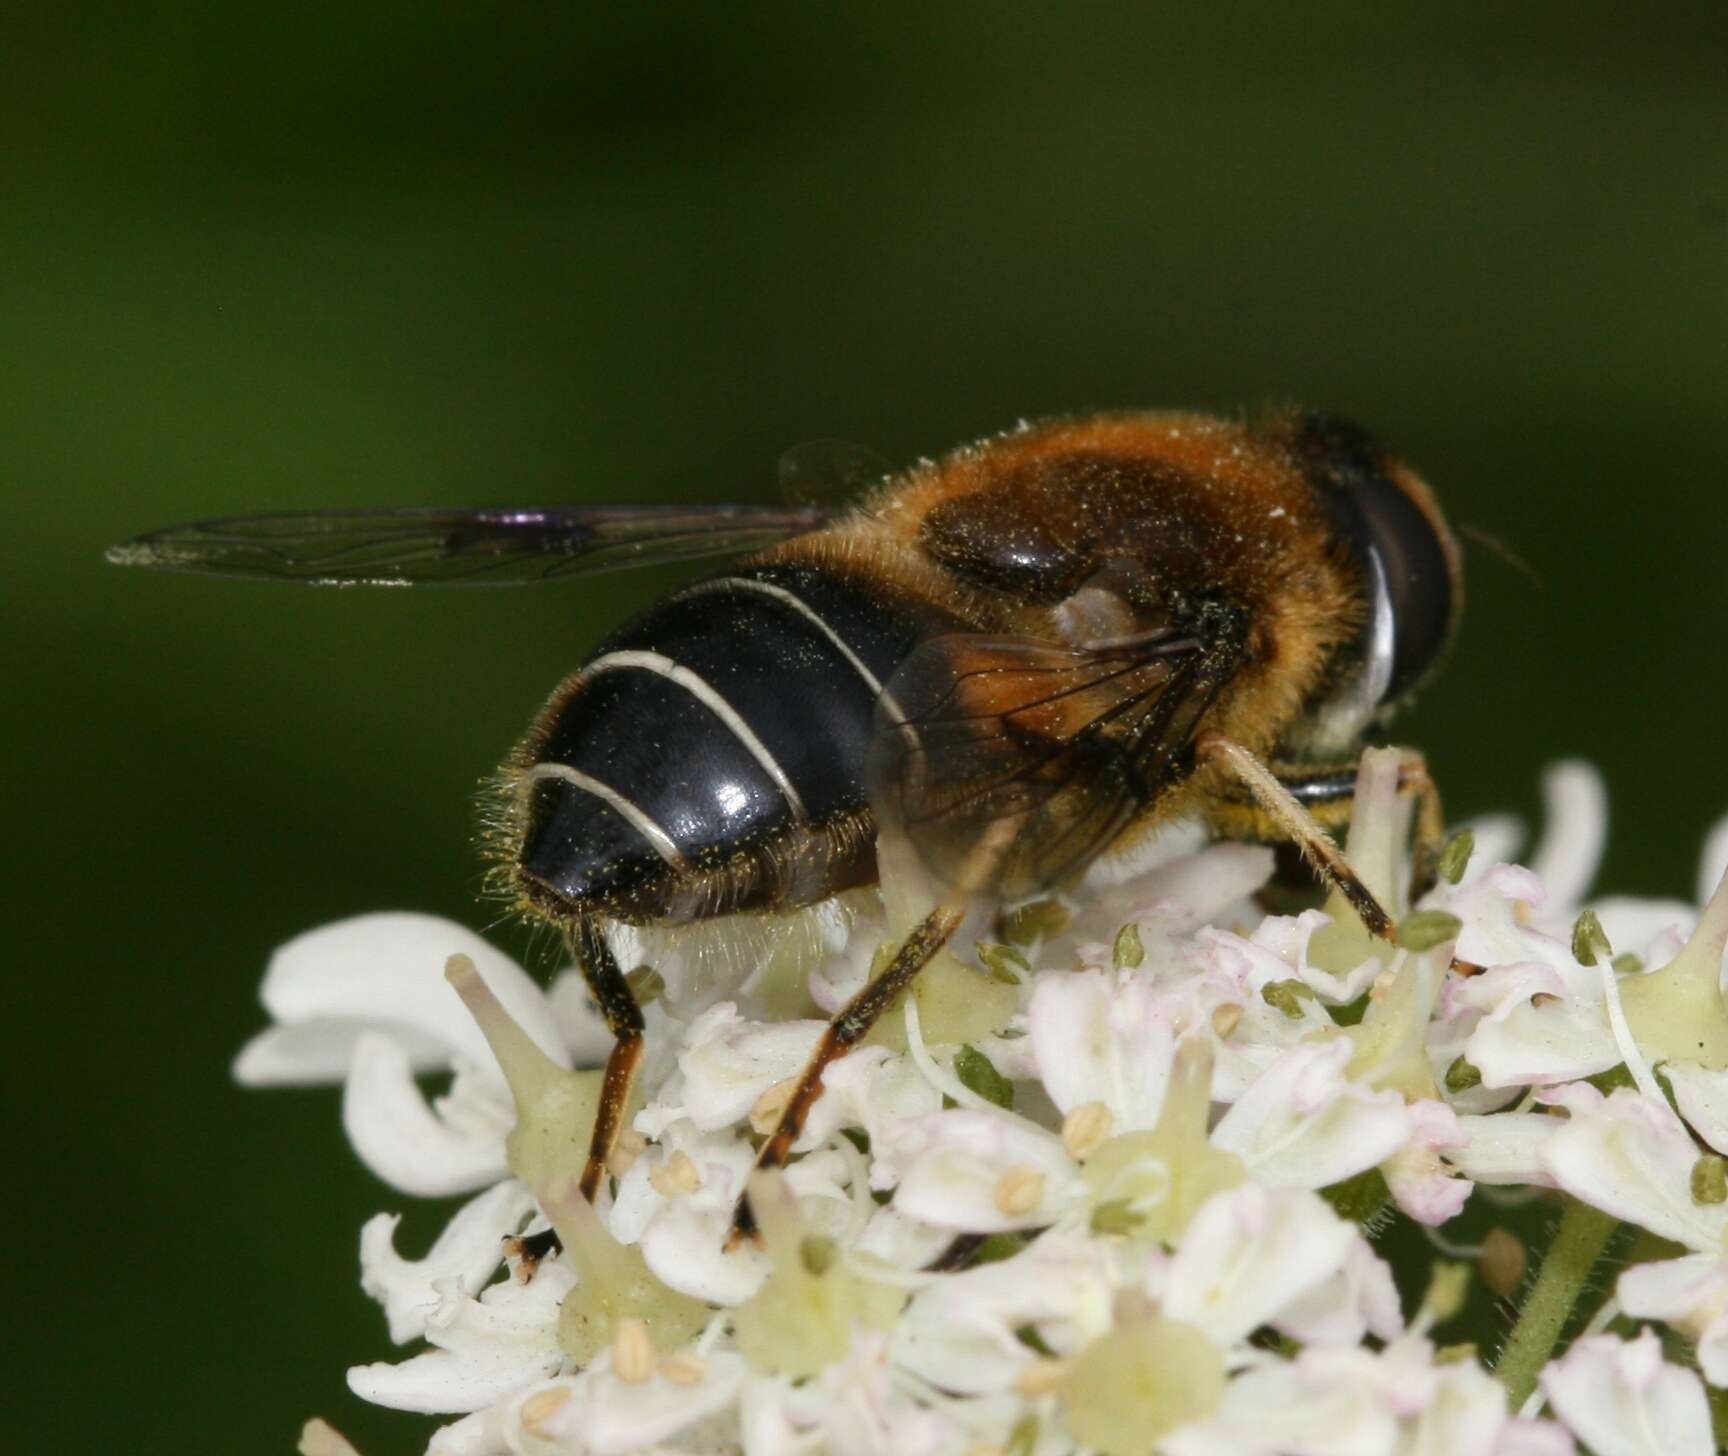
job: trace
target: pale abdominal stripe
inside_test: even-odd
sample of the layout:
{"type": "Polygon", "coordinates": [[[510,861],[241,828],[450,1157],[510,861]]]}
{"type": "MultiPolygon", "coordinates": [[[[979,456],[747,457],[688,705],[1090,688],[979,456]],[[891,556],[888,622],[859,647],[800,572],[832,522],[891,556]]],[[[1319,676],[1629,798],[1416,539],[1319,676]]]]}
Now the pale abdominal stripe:
{"type": "Polygon", "coordinates": [[[858,674],[883,710],[896,722],[904,722],[904,717],[880,680],[840,634],[816,611],[792,591],[772,583],[745,577],[727,577],[700,584],[679,594],[680,599],[717,590],[750,591],[770,598],[791,608],[819,631],[858,674]]]}
{"type": "Polygon", "coordinates": [[[528,783],[554,778],[565,782],[603,801],[628,822],[652,847],[668,867],[678,871],[688,870],[688,864],[672,838],[660,824],[632,801],[608,785],[570,766],[554,762],[541,762],[532,766],[525,775],[528,783]]]}
{"type": "Polygon", "coordinates": [[[784,798],[797,821],[804,822],[808,817],[802,798],[770,750],[727,700],[698,674],[659,653],[636,650],[611,652],[594,660],[581,671],[585,681],[608,671],[633,669],[652,672],[678,685],[707,707],[728,729],[769,777],[784,798]]]}

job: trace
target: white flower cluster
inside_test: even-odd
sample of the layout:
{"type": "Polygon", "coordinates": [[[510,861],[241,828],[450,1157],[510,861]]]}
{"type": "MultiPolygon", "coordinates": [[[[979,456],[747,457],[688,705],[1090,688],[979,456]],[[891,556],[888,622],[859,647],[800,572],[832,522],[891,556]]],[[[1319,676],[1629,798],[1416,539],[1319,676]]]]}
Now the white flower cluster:
{"type": "MultiPolygon", "coordinates": [[[[704,1006],[673,973],[657,983],[641,1097],[598,1207],[576,1194],[607,1039],[574,972],[543,993],[517,965],[459,926],[411,914],[370,915],[301,936],[273,959],[263,993],[275,1023],[242,1052],[236,1071],[249,1084],[343,1079],[343,1123],[360,1158],[403,1194],[473,1194],[423,1258],[396,1251],[397,1216],[380,1213],[361,1232],[361,1280],[410,1356],[349,1371],[355,1392],[387,1407],[461,1416],[431,1437],[433,1456],[625,1452],[971,1456],[1493,1453],[1703,1456],[1716,1449],[1707,1386],[1728,1386],[1728,1015],[1722,996],[1728,822],[1710,837],[1699,909],[1682,903],[1582,902],[1603,837],[1602,793],[1590,771],[1567,765],[1549,775],[1550,826],[1529,870],[1504,862],[1516,844],[1506,823],[1476,825],[1474,855],[1455,843],[1446,880],[1402,921],[1398,949],[1371,942],[1346,913],[1266,917],[1249,902],[1272,868],[1258,847],[1167,843],[1161,861],[1020,916],[1020,942],[942,958],[867,1045],[836,1063],[785,1174],[751,1175],[754,1154],[834,1007],[864,981],[887,923],[834,924],[800,979],[816,996],[799,1019],[770,1018],[761,988],[704,1006]],[[1454,1251],[1445,1229],[1483,1184],[1513,1185],[1573,1210],[1525,1303],[1532,1325],[1567,1238],[1588,1245],[1579,1284],[1619,1221],[1646,1231],[1644,1251],[1563,1354],[1552,1354],[1578,1288],[1566,1289],[1545,1344],[1520,1323],[1505,1353],[1436,1347],[1429,1333],[1461,1306],[1461,1281],[1440,1275],[1410,1311],[1369,1235],[1399,1211],[1454,1251]],[[730,1212],[748,1183],[764,1239],[727,1250],[730,1212]],[[536,1262],[519,1238],[551,1228],[563,1251],[536,1262]],[[453,1072],[447,1093],[429,1102],[415,1078],[453,1072]]],[[[1396,755],[1366,755],[1348,853],[1368,884],[1397,904],[1407,807],[1395,794],[1396,755]]],[[[348,1449],[317,1422],[304,1451],[348,1449]]]]}

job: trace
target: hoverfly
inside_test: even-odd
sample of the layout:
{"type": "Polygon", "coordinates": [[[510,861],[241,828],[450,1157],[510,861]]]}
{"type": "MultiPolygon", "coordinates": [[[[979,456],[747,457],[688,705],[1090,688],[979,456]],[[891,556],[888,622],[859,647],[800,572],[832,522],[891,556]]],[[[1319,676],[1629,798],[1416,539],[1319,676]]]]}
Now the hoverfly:
{"type": "MultiPolygon", "coordinates": [[[[615,1038],[581,1189],[595,1197],[642,1053],[643,1016],[608,936],[616,927],[684,923],[803,907],[876,879],[878,828],[897,826],[934,878],[937,902],[877,977],[835,1016],[759,1160],[784,1163],[831,1061],[849,1050],[954,932],[970,903],[1013,901],[1070,881],[1096,859],[1178,816],[1199,814],[1224,836],[1295,841],[1377,935],[1390,935],[1390,919],[1323,832],[1346,819],[1362,739],[1439,664],[1462,605],[1458,548],[1427,485],[1363,430],[1332,417],[1286,412],[1249,425],[1188,413],[1106,413],[1022,426],[882,480],[855,506],[386,511],[252,516],[144,535],[109,554],[123,564],[327,585],[542,583],[649,562],[753,552],[721,574],[676,592],[615,633],[555,689],[503,771],[508,870],[523,904],[562,929],[615,1038]]],[[[1431,868],[1440,833],[1439,802],[1418,755],[1408,754],[1406,782],[1418,797],[1418,875],[1431,868]]]]}

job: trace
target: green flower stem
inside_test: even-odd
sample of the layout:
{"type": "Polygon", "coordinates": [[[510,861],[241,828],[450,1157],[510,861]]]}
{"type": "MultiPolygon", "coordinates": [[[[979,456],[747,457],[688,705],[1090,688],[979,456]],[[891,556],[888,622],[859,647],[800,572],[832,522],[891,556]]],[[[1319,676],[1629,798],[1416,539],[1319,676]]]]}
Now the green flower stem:
{"type": "Polygon", "coordinates": [[[1496,1373],[1507,1388],[1509,1407],[1516,1412],[1535,1389],[1539,1373],[1553,1353],[1576,1302],[1594,1268],[1619,1225],[1615,1218],[1573,1198],[1566,1198],[1561,1222],[1497,1365],[1496,1373]]]}

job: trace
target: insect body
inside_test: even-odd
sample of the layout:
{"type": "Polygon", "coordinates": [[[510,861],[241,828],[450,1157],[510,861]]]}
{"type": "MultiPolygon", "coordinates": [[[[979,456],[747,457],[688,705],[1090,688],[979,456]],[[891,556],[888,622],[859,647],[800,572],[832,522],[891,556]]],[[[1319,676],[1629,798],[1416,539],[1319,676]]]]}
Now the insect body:
{"type": "MultiPolygon", "coordinates": [[[[642,1017],[605,935],[608,924],[685,922],[798,907],[875,879],[878,827],[903,831],[934,878],[939,902],[878,978],[837,1016],[762,1158],[784,1160],[832,1057],[843,1054],[937,950],[973,900],[1018,898],[1071,880],[1097,858],[1179,814],[1200,813],[1227,836],[1295,839],[1381,935],[1391,924],[1315,823],[1342,822],[1362,737],[1439,662],[1461,603],[1456,546],[1426,485],[1360,429],[1323,416],[1285,414],[1251,426],[1188,414],[1108,414],[1019,428],[887,480],[847,513],[760,509],[369,513],[217,522],[148,536],[112,553],[130,563],[327,583],[542,580],[644,560],[761,548],[725,574],[679,592],[622,629],[555,691],[503,774],[509,871],[522,901],[565,929],[616,1038],[583,1189],[595,1193],[641,1052],[642,1017]]],[[[1439,804],[1413,754],[1408,779],[1420,796],[1419,853],[1433,853],[1439,804]]]]}
{"type": "Polygon", "coordinates": [[[874,879],[874,837],[863,779],[877,707],[887,682],[921,639],[966,625],[930,600],[908,599],[878,578],[847,571],[820,550],[811,558],[754,563],[675,595],[617,633],[558,689],[507,770],[506,799],[518,818],[510,850],[520,890],[530,903],[560,923],[588,914],[640,922],[683,922],[731,913],[797,907],[874,879]]]}

